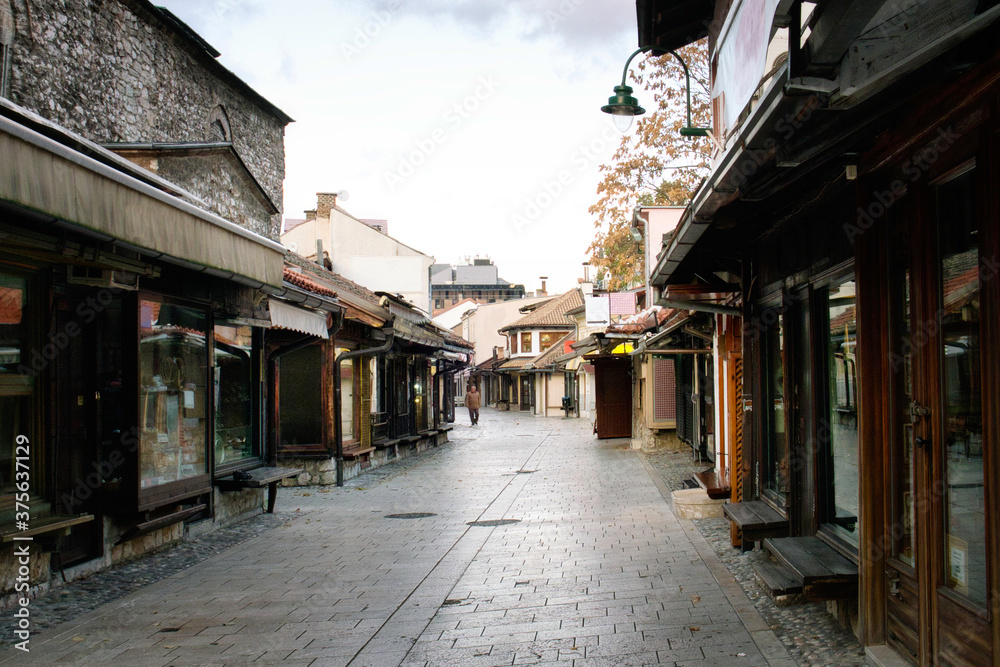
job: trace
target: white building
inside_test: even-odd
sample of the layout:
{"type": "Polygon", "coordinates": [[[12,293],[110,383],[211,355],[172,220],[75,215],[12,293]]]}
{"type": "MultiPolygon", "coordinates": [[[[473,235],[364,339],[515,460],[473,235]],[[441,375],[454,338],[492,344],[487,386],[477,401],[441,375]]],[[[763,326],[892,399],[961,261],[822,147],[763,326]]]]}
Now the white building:
{"type": "Polygon", "coordinates": [[[319,253],[329,254],[329,269],[375,292],[386,292],[400,295],[415,306],[430,313],[430,268],[434,263],[434,258],[411,247],[382,232],[379,226],[356,218],[337,205],[337,193],[317,193],[317,210],[306,212],[306,220],[286,220],[285,229],[280,238],[286,247],[309,259],[316,260],[319,253]]]}

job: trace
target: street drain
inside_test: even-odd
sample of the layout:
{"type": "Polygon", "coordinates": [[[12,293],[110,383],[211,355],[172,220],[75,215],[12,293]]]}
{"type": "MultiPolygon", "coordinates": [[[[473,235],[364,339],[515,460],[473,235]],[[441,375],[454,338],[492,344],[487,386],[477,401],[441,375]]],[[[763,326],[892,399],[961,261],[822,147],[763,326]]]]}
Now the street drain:
{"type": "Polygon", "coordinates": [[[417,512],[412,513],[405,513],[393,514],[385,515],[385,518],[398,519],[415,519],[431,517],[436,515],[435,513],[417,512]]]}
{"type": "Polygon", "coordinates": [[[508,525],[519,523],[520,519],[499,519],[497,520],[485,520],[468,522],[466,525],[482,527],[492,527],[508,525]]]}

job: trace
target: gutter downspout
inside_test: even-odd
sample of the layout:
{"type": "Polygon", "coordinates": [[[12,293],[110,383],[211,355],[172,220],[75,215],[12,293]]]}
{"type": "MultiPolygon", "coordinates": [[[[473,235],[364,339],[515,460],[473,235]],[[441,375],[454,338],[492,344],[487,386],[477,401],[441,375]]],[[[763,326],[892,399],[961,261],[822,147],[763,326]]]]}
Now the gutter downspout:
{"type": "Polygon", "coordinates": [[[343,429],[341,413],[341,395],[340,366],[343,361],[365,356],[378,354],[389,351],[394,342],[394,328],[386,327],[381,329],[388,339],[378,347],[354,350],[342,353],[335,359],[332,377],[334,381],[335,408],[334,421],[335,454],[336,468],[336,485],[341,488],[344,484],[343,435],[343,429]]]}
{"type": "MultiPolygon", "coordinates": [[[[278,348],[266,355],[267,376],[267,387],[276,387],[277,359],[282,356],[309,346],[317,341],[317,336],[307,335],[297,341],[278,348]]],[[[336,313],[332,313],[332,322],[328,329],[328,334],[331,340],[338,333],[344,323],[344,310],[342,309],[336,313]]],[[[272,405],[270,396],[267,401],[268,407],[267,414],[272,415],[272,421],[276,421],[277,405],[272,405]]],[[[272,464],[276,462],[278,443],[275,442],[268,459],[272,464]]],[[[265,423],[265,428],[269,433],[269,429],[265,423]]]]}

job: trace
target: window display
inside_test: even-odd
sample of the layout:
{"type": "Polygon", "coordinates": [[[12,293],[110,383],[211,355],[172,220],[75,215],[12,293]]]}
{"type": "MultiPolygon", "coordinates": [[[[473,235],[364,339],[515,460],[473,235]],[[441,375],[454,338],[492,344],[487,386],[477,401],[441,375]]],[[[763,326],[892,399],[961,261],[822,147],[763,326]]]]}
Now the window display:
{"type": "Polygon", "coordinates": [[[217,324],[214,329],[215,428],[215,466],[228,465],[242,460],[258,458],[259,454],[253,438],[251,416],[252,394],[252,365],[253,361],[252,328],[247,326],[230,326],[217,324]]]}
{"type": "Polygon", "coordinates": [[[206,439],[207,354],[206,339],[207,323],[205,314],[192,308],[144,299],[140,301],[140,421],[141,427],[140,450],[140,487],[144,489],[206,474],[208,470],[206,439]]]}
{"type": "MultiPolygon", "coordinates": [[[[16,468],[15,450],[18,435],[33,441],[31,426],[34,386],[34,375],[30,372],[23,372],[24,367],[30,367],[30,361],[25,352],[27,340],[26,329],[26,285],[24,279],[0,274],[0,493],[11,493],[15,492],[16,468]]],[[[29,448],[32,456],[38,448],[29,448]]],[[[33,460],[33,470],[37,470],[37,462],[33,460]]]]}

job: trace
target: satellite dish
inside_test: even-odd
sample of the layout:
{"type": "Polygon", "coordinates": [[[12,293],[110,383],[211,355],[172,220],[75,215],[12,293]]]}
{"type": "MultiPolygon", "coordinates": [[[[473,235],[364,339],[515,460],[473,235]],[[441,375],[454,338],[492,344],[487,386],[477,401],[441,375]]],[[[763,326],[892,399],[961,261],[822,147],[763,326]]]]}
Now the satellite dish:
{"type": "Polygon", "coordinates": [[[293,241],[286,243],[286,247],[292,252],[297,254],[298,248],[298,243],[293,241]]]}
{"type": "Polygon", "coordinates": [[[338,200],[343,201],[349,201],[349,195],[348,191],[344,190],[339,190],[336,194],[338,200]]]}

